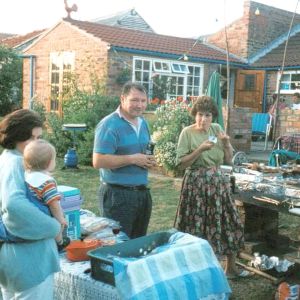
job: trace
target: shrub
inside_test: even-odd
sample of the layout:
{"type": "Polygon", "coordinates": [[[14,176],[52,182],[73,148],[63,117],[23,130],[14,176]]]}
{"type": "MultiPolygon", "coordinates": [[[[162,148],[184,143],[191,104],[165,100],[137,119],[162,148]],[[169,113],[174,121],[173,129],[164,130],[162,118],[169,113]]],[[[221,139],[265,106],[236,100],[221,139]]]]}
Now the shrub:
{"type": "Polygon", "coordinates": [[[152,139],[156,144],[155,151],[155,155],[158,165],[164,168],[169,171],[177,171],[175,167],[176,151],[179,136],[181,132],[184,127],[192,124],[193,120],[189,113],[190,109],[190,105],[176,100],[169,100],[162,104],[156,111],[156,120],[153,125],[153,130],[152,139]]]}
{"type": "Polygon", "coordinates": [[[64,100],[62,110],[62,116],[52,112],[47,114],[43,105],[35,99],[34,104],[34,109],[40,113],[42,117],[46,119],[47,132],[45,134],[45,138],[55,146],[58,156],[63,157],[67,151],[68,148],[73,146],[73,141],[72,132],[68,131],[63,131],[63,124],[72,123],[83,123],[87,125],[87,130],[85,131],[76,132],[76,137],[75,144],[79,162],[86,165],[91,165],[91,162],[93,150],[94,130],[96,126],[101,119],[115,110],[119,104],[119,98],[104,95],[102,90],[96,89],[98,90],[90,93],[77,90],[74,93],[70,98],[64,100]]]}
{"type": "Polygon", "coordinates": [[[16,51],[8,48],[0,44],[0,116],[3,116],[15,109],[19,108],[21,103],[22,95],[22,59],[18,55],[16,51]]]}

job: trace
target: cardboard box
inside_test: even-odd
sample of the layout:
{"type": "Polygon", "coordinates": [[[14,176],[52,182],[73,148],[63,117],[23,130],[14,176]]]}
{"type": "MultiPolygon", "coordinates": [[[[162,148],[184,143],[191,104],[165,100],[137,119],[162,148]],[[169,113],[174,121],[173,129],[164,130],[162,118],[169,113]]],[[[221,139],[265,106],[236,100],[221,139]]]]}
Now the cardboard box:
{"type": "Polygon", "coordinates": [[[80,239],[81,235],[80,224],[80,211],[78,210],[71,210],[73,211],[69,211],[65,212],[65,217],[67,221],[68,225],[66,232],[67,236],[72,240],[76,240],[80,239]]]}

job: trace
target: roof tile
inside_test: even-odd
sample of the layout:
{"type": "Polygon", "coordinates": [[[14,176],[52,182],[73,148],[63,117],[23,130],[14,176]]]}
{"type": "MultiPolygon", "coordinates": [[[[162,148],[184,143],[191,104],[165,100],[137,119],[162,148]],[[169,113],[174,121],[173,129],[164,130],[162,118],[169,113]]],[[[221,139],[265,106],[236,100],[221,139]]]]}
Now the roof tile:
{"type": "MultiPolygon", "coordinates": [[[[226,54],[223,50],[219,50],[206,44],[191,38],[183,38],[158,34],[147,32],[110,26],[102,24],[98,24],[90,22],[74,20],[72,19],[65,19],[63,20],[108,43],[112,46],[127,48],[134,50],[139,50],[163,53],[167,54],[180,56],[184,54],[198,59],[202,59],[226,61],[226,54]]],[[[243,61],[236,57],[230,56],[230,62],[242,63],[243,61]]]]}

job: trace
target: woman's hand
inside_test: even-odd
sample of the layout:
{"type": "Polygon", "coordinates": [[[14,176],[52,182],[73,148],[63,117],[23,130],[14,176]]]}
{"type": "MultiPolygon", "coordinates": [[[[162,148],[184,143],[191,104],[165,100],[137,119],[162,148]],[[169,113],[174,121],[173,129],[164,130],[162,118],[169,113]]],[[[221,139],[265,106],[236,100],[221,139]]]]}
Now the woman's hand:
{"type": "Polygon", "coordinates": [[[201,145],[197,148],[201,151],[199,152],[203,152],[211,149],[211,148],[216,144],[208,140],[207,140],[205,141],[201,144],[199,144],[201,145]]]}
{"type": "Polygon", "coordinates": [[[232,147],[231,146],[230,141],[230,137],[224,132],[220,132],[218,136],[218,138],[222,141],[224,148],[232,147]]]}
{"type": "Polygon", "coordinates": [[[230,142],[230,137],[226,134],[224,132],[220,132],[220,133],[218,136],[218,138],[222,141],[223,145],[224,155],[224,163],[228,165],[230,165],[232,164],[233,150],[232,146],[230,142]]]}

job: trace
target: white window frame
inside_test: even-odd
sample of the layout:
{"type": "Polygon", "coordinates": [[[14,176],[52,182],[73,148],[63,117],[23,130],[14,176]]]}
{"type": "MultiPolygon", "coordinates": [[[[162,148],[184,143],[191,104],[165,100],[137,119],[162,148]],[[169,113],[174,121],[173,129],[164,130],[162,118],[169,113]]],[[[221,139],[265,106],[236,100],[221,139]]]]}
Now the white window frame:
{"type": "Polygon", "coordinates": [[[153,68],[155,72],[166,73],[170,73],[172,72],[170,64],[170,62],[166,61],[158,60],[154,60],[153,63],[153,68]],[[157,67],[157,64],[161,66],[159,67],[157,67]]]}
{"type": "Polygon", "coordinates": [[[186,64],[176,63],[172,63],[171,65],[173,73],[179,73],[188,74],[189,72],[188,66],[186,64]],[[178,66],[179,70],[177,70],[176,71],[175,66],[178,66]]]}
{"type": "MultiPolygon", "coordinates": [[[[186,100],[188,96],[197,96],[203,94],[203,84],[204,76],[203,78],[204,70],[204,64],[188,63],[184,63],[176,61],[166,60],[159,60],[150,57],[146,57],[134,56],[133,61],[132,80],[142,83],[148,90],[150,99],[152,95],[153,85],[152,78],[157,75],[162,75],[176,77],[183,77],[184,79],[183,93],[182,97],[186,100]],[[143,69],[136,69],[136,61],[139,60],[146,61],[150,63],[150,71],[148,70],[143,71],[143,69]],[[159,71],[159,69],[154,67],[154,62],[159,62],[166,63],[170,65],[170,72],[163,71],[159,71]],[[171,68],[172,64],[185,65],[188,72],[173,72],[173,68],[171,68]],[[136,72],[141,72],[141,73],[145,72],[149,73],[149,80],[148,82],[144,80],[142,74],[142,81],[140,81],[135,77],[136,72]],[[192,89],[195,89],[199,92],[191,94],[187,94],[188,80],[191,76],[193,78],[192,89]],[[189,67],[199,67],[199,75],[195,76],[196,75],[190,73],[189,67]],[[194,86],[195,78],[199,78],[199,86],[194,86]]],[[[166,95],[166,99],[161,100],[169,100],[168,95],[166,95]]]]}
{"type": "Polygon", "coordinates": [[[50,55],[50,74],[49,78],[50,88],[51,89],[50,94],[50,110],[53,111],[58,111],[60,108],[60,104],[63,92],[64,87],[68,86],[69,84],[66,80],[65,82],[66,76],[64,75],[73,73],[74,72],[75,66],[75,52],[73,51],[65,51],[61,52],[51,52],[50,55]],[[52,99],[52,87],[56,87],[58,92],[57,97],[56,97],[52,99]],[[56,83],[52,82],[52,74],[57,74],[58,78],[58,82],[56,83]],[[57,101],[57,104],[56,104],[54,109],[52,109],[52,101],[57,101]],[[58,70],[53,70],[52,67],[53,63],[57,66],[58,70]],[[69,65],[71,69],[64,69],[65,65],[69,65]]]}
{"type": "MultiPolygon", "coordinates": [[[[289,85],[289,88],[287,89],[280,89],[280,93],[283,94],[293,94],[296,92],[300,93],[300,80],[296,81],[292,81],[292,75],[296,74],[300,76],[300,69],[298,70],[288,71],[284,71],[282,75],[281,84],[281,85],[285,84],[289,85]],[[297,83],[297,87],[296,89],[292,89],[290,88],[292,83],[297,83]],[[288,80],[282,80],[285,75],[289,75],[290,79],[288,80]]],[[[277,92],[279,85],[280,74],[278,71],[277,80],[277,89],[273,92],[277,92]]]]}

